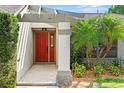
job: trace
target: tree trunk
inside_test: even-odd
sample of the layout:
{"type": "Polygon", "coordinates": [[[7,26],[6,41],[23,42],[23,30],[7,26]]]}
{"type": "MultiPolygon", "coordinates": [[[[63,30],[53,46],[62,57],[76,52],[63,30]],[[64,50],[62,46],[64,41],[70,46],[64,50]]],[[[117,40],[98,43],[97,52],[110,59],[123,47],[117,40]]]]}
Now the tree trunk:
{"type": "Polygon", "coordinates": [[[103,54],[102,58],[105,58],[107,54],[110,50],[112,47],[112,43],[110,43],[107,47],[107,48],[104,55],[103,54]]]}
{"type": "Polygon", "coordinates": [[[98,53],[97,58],[100,58],[105,48],[106,47],[102,47],[100,50],[99,55],[98,53]]]}
{"type": "Polygon", "coordinates": [[[86,57],[88,65],[87,63],[87,69],[90,69],[90,61],[89,54],[86,50],[86,57]]]}

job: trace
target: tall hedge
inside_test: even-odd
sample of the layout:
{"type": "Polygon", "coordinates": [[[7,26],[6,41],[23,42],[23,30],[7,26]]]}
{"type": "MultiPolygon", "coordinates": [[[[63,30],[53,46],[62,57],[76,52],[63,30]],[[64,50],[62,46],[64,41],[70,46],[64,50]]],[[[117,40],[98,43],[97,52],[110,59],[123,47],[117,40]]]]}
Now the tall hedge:
{"type": "Polygon", "coordinates": [[[15,67],[16,61],[16,46],[17,42],[18,30],[19,26],[18,28],[18,21],[17,17],[16,17],[13,15],[6,13],[0,13],[0,87],[4,87],[6,88],[11,87],[15,87],[16,77],[15,69],[16,65],[15,67]]]}

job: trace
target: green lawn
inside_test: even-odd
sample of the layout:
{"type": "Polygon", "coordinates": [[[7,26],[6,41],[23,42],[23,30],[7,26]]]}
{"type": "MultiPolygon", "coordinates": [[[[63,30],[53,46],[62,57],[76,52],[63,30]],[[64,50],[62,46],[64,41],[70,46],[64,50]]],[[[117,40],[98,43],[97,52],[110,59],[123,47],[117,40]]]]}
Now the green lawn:
{"type": "Polygon", "coordinates": [[[107,78],[105,79],[96,79],[96,82],[99,83],[98,89],[99,88],[124,88],[124,79],[116,78],[107,78]]]}

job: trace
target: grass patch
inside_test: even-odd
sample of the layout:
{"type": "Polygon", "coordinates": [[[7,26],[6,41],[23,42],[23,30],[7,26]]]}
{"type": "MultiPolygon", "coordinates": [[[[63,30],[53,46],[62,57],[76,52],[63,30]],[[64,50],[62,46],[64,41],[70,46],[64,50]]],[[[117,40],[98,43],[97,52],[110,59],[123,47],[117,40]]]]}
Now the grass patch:
{"type": "Polygon", "coordinates": [[[124,79],[116,78],[109,78],[101,79],[97,78],[96,81],[98,84],[99,82],[99,86],[97,87],[102,88],[124,88],[124,79]]]}
{"type": "Polygon", "coordinates": [[[100,84],[99,88],[124,88],[124,83],[116,83],[112,82],[114,83],[104,83],[100,84]]]}

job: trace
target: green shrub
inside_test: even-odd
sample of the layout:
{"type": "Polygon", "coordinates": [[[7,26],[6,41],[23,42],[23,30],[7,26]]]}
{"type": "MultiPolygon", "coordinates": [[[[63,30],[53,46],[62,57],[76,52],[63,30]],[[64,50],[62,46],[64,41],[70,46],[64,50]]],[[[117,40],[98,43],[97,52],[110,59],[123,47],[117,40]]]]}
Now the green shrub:
{"type": "Polygon", "coordinates": [[[71,67],[72,69],[72,64],[76,62],[79,64],[82,64],[84,56],[83,49],[81,49],[75,50],[73,44],[71,44],[71,67]]]}
{"type": "Polygon", "coordinates": [[[104,71],[103,67],[101,65],[97,65],[93,67],[93,71],[96,77],[99,77],[104,71]]]}
{"type": "Polygon", "coordinates": [[[86,70],[86,67],[83,65],[78,65],[75,69],[75,73],[76,77],[81,77],[85,74],[86,70]]]}
{"type": "Polygon", "coordinates": [[[124,65],[122,66],[121,66],[120,70],[123,75],[124,73],[124,65]]]}
{"type": "Polygon", "coordinates": [[[120,73],[120,69],[116,66],[114,66],[111,70],[111,71],[113,75],[118,76],[120,73]]]}
{"type": "Polygon", "coordinates": [[[120,73],[120,69],[116,66],[113,64],[109,64],[108,67],[109,72],[116,76],[118,76],[120,73]]]}
{"type": "Polygon", "coordinates": [[[86,68],[82,63],[81,65],[76,62],[74,63],[72,63],[72,70],[75,76],[77,77],[81,77],[85,74],[86,70],[86,68]]]}
{"type": "Polygon", "coordinates": [[[16,79],[15,70],[16,58],[15,56],[16,48],[18,33],[18,22],[17,17],[14,16],[7,13],[0,13],[0,87],[6,88],[11,87],[15,87],[15,83],[16,79]]]}
{"type": "Polygon", "coordinates": [[[115,67],[114,64],[108,64],[108,66],[107,67],[110,72],[111,72],[111,70],[115,67]]]}
{"type": "Polygon", "coordinates": [[[71,65],[73,73],[75,73],[75,69],[79,64],[76,62],[75,62],[71,64],[72,66],[71,65]]]}

